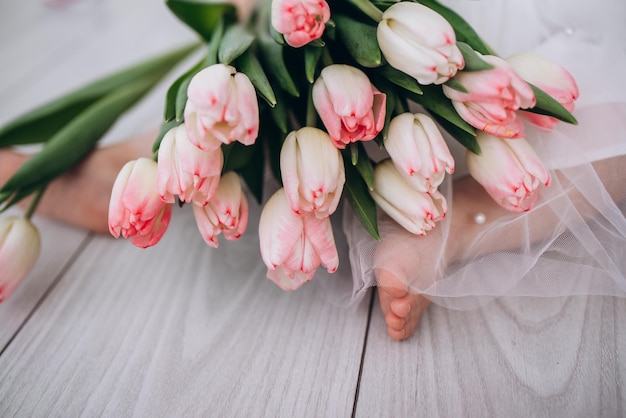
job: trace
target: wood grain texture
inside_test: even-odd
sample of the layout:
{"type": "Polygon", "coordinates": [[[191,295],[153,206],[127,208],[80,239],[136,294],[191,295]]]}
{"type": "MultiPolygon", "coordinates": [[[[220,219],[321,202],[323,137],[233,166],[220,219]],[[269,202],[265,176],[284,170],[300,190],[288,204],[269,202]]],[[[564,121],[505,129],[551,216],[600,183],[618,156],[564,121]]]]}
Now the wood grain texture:
{"type": "Polygon", "coordinates": [[[396,417],[401,416],[446,417],[615,417],[624,415],[626,392],[623,383],[625,376],[626,334],[622,325],[626,319],[626,300],[608,297],[571,297],[550,299],[516,298],[502,298],[478,310],[466,312],[447,310],[438,306],[431,306],[423,318],[416,336],[412,339],[398,344],[391,341],[385,335],[382,315],[375,309],[367,343],[356,416],[396,417]]]}
{"type": "Polygon", "coordinates": [[[0,358],[0,416],[225,416],[349,416],[352,410],[367,319],[367,306],[363,305],[355,310],[340,309],[325,301],[321,289],[309,285],[294,293],[285,293],[265,278],[265,270],[258,254],[258,242],[254,230],[236,243],[223,242],[217,251],[202,244],[189,211],[178,211],[163,241],[150,250],[140,250],[107,237],[96,236],[0,358]]]}

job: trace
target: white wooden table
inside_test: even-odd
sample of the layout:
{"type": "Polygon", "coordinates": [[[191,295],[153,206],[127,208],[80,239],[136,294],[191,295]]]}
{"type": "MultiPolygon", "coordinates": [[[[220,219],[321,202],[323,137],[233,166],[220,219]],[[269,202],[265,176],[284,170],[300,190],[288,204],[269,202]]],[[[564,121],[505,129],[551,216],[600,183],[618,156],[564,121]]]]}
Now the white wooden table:
{"type": "MultiPolygon", "coordinates": [[[[178,209],[163,241],[149,250],[36,217],[43,239],[43,252],[34,270],[9,300],[0,305],[0,417],[96,416],[117,417],[204,416],[245,416],[522,417],[613,417],[626,415],[626,300],[607,297],[576,297],[553,299],[500,299],[477,311],[457,312],[434,306],[428,309],[414,338],[400,343],[389,340],[377,302],[367,300],[353,310],[331,305],[317,285],[286,294],[265,278],[265,269],[257,252],[256,218],[247,234],[238,243],[223,242],[217,251],[202,244],[190,212],[178,209]],[[258,263],[239,263],[242,257],[258,256],[258,263]]],[[[2,123],[32,106],[119,66],[191,37],[158,0],[136,0],[131,7],[122,0],[80,0],[65,9],[50,10],[39,0],[0,3],[0,115],[2,123]]],[[[137,114],[119,125],[110,135],[112,142],[160,119],[162,90],[137,114]]],[[[346,261],[334,280],[338,290],[350,282],[346,261]]]]}

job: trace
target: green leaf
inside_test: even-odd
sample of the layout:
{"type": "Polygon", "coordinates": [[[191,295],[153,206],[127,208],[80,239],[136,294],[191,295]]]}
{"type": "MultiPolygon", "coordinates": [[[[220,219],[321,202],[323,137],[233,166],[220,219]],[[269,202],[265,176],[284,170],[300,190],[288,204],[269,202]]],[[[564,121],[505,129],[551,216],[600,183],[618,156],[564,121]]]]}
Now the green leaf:
{"type": "Polygon", "coordinates": [[[271,39],[266,39],[260,38],[259,46],[262,52],[261,57],[266,68],[268,68],[270,76],[274,78],[283,90],[295,97],[299,97],[299,93],[298,88],[286,67],[283,55],[283,47],[275,42],[271,39]]]}
{"type": "Polygon", "coordinates": [[[379,68],[379,71],[382,76],[391,82],[407,90],[419,95],[424,94],[418,82],[412,77],[403,72],[396,69],[388,65],[379,68]]]}
{"type": "Polygon", "coordinates": [[[161,143],[164,136],[168,132],[173,128],[182,124],[182,122],[175,119],[162,123],[158,136],[155,139],[152,149],[153,154],[157,154],[161,143]]]}
{"type": "Polygon", "coordinates": [[[491,49],[475,31],[471,25],[455,12],[435,0],[416,0],[420,3],[432,9],[441,15],[451,24],[455,31],[457,41],[463,42],[468,44],[475,50],[484,55],[495,55],[491,49]]]}
{"type": "Polygon", "coordinates": [[[457,45],[463,56],[465,65],[463,69],[465,71],[477,71],[493,69],[493,65],[490,64],[483,60],[471,46],[466,43],[462,42],[457,42],[457,45]]]}
{"type": "Polygon", "coordinates": [[[350,161],[352,165],[356,168],[369,190],[373,190],[374,186],[374,170],[373,165],[361,141],[350,144],[350,150],[344,150],[344,157],[345,161],[350,161]]]}
{"type": "Polygon", "coordinates": [[[168,122],[174,119],[180,121],[182,118],[187,97],[187,89],[192,77],[205,66],[204,65],[203,60],[195,65],[172,83],[167,92],[166,96],[164,116],[164,120],[168,122]]]}
{"type": "Polygon", "coordinates": [[[423,95],[417,95],[407,92],[406,96],[410,99],[421,105],[431,112],[439,116],[469,134],[475,136],[475,129],[459,116],[453,106],[451,101],[443,94],[441,86],[428,85],[430,86],[422,86],[424,93],[423,95]]]}
{"type": "Polygon", "coordinates": [[[254,36],[246,30],[240,24],[227,29],[224,35],[218,51],[218,60],[220,63],[229,64],[246,52],[254,40],[254,36]]]}
{"type": "Polygon", "coordinates": [[[253,53],[245,53],[237,61],[240,71],[246,74],[254,86],[261,97],[265,99],[268,104],[272,107],[276,105],[276,97],[269,81],[261,65],[256,57],[253,53]]]}
{"type": "Polygon", "coordinates": [[[536,100],[536,104],[533,108],[527,109],[523,109],[530,112],[554,117],[562,121],[575,125],[578,123],[574,116],[557,101],[542,90],[535,86],[529,83],[535,95],[536,100]]]}
{"type": "Polygon", "coordinates": [[[306,46],[304,47],[305,67],[305,74],[307,79],[309,83],[313,83],[315,79],[315,74],[318,62],[321,56],[323,50],[320,48],[315,48],[306,46]]]}
{"type": "Polygon", "coordinates": [[[0,189],[1,203],[10,197],[9,203],[4,206],[3,210],[20,200],[37,189],[41,188],[60,175],[66,172],[91,152],[98,141],[116,120],[141,98],[152,86],[153,82],[149,81],[140,82],[121,88],[102,98],[87,108],[55,134],[45,145],[42,150],[28,159],[0,189]]]}
{"type": "Polygon", "coordinates": [[[235,6],[226,2],[222,3],[209,2],[204,0],[165,0],[166,4],[173,13],[183,22],[196,32],[206,41],[210,41],[216,26],[223,22],[227,25],[234,23],[237,19],[236,10],[235,6]]]}
{"type": "Polygon", "coordinates": [[[346,179],[345,188],[346,194],[355,214],[365,228],[376,240],[380,240],[380,235],[378,230],[377,217],[377,209],[374,201],[370,194],[367,186],[363,178],[355,167],[351,164],[349,160],[345,160],[345,165],[346,179]]]}
{"type": "Polygon", "coordinates": [[[287,122],[289,117],[287,109],[282,100],[278,100],[276,105],[272,108],[269,108],[269,111],[274,122],[277,128],[284,134],[286,134],[288,130],[287,122]]]}
{"type": "Polygon", "coordinates": [[[254,145],[246,146],[238,142],[234,142],[226,145],[222,145],[222,149],[224,156],[224,166],[222,172],[235,171],[241,175],[258,202],[261,202],[262,196],[264,161],[263,148],[258,140],[254,145]]]}
{"type": "Polygon", "coordinates": [[[446,131],[457,141],[470,151],[480,156],[481,151],[475,137],[475,134],[471,134],[459,128],[453,124],[439,116],[435,114],[431,115],[441,127],[446,131]]]}
{"type": "Polygon", "coordinates": [[[198,47],[197,44],[189,45],[149,59],[99,79],[34,109],[15,119],[0,129],[0,147],[7,147],[17,145],[32,144],[45,142],[51,138],[61,129],[85,109],[106,95],[119,88],[134,84],[150,78],[154,83],[170,71],[173,66],[198,47]]]}
{"type": "Polygon", "coordinates": [[[463,84],[461,84],[456,78],[452,78],[445,82],[444,84],[449,87],[456,90],[464,93],[468,93],[468,91],[463,84]]]}
{"type": "Polygon", "coordinates": [[[346,16],[338,15],[333,17],[337,23],[337,30],[341,39],[351,56],[361,65],[368,68],[374,68],[382,65],[382,54],[378,45],[376,33],[376,26],[368,25],[352,19],[346,16]]]}

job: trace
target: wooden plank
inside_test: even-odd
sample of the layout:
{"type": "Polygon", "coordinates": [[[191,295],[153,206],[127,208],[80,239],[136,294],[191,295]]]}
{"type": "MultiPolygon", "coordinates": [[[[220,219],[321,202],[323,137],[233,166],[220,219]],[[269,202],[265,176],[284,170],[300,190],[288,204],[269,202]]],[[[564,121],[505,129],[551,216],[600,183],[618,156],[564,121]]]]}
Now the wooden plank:
{"type": "MultiPolygon", "coordinates": [[[[352,410],[367,319],[367,303],[353,310],[341,309],[326,301],[325,292],[313,282],[295,292],[285,293],[265,278],[265,269],[260,258],[255,227],[257,219],[251,219],[250,229],[238,243],[222,242],[218,250],[209,248],[201,241],[188,207],[176,211],[173,223],[162,242],[147,251],[107,237],[96,236],[0,358],[0,416],[130,416],[198,416],[349,416],[352,410]]],[[[346,262],[328,285],[340,287],[350,281],[346,262]]]]}
{"type": "Polygon", "coordinates": [[[438,306],[429,307],[415,337],[399,344],[386,337],[383,316],[375,309],[367,343],[356,416],[397,417],[401,416],[448,417],[453,416],[476,417],[521,417],[624,416],[626,409],[626,389],[622,383],[625,379],[626,333],[622,325],[626,319],[626,300],[608,297],[581,297],[547,299],[509,298],[496,301],[479,310],[466,312],[447,310],[438,306]]]}

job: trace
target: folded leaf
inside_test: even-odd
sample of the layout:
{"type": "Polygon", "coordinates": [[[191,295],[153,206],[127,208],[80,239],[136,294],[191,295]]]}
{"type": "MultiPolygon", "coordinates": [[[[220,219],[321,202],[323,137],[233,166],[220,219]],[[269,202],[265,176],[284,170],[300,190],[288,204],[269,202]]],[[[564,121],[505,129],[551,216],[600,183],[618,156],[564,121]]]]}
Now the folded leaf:
{"type": "Polygon", "coordinates": [[[165,0],[166,4],[169,8],[178,18],[201,36],[205,41],[210,41],[216,26],[220,24],[220,21],[224,21],[228,26],[237,20],[236,9],[235,5],[225,2],[219,3],[203,0],[165,0]]]}
{"type": "Polygon", "coordinates": [[[478,71],[492,69],[495,67],[483,60],[471,46],[466,43],[462,42],[457,42],[457,46],[462,53],[465,65],[463,69],[465,71],[478,71]]]}
{"type": "Polygon", "coordinates": [[[276,105],[276,98],[273,89],[260,63],[254,54],[250,53],[246,53],[239,57],[237,62],[240,71],[244,73],[250,80],[259,95],[266,100],[267,103],[272,107],[276,105]]]}
{"type": "Polygon", "coordinates": [[[355,214],[365,228],[376,240],[380,240],[380,235],[378,230],[377,217],[377,210],[376,205],[369,192],[368,187],[356,168],[351,165],[349,158],[345,163],[346,182],[345,185],[346,195],[349,200],[355,214]]]}
{"type": "Polygon", "coordinates": [[[382,65],[382,54],[378,45],[376,33],[377,29],[376,26],[368,25],[352,19],[346,16],[338,15],[333,17],[337,24],[337,29],[339,37],[352,57],[361,65],[368,68],[374,68],[382,65]]]}
{"type": "Polygon", "coordinates": [[[254,36],[243,28],[242,26],[236,25],[227,29],[221,42],[218,51],[218,62],[225,64],[229,64],[246,52],[254,40],[254,36]]]}
{"type": "Polygon", "coordinates": [[[533,90],[536,100],[536,104],[533,108],[525,110],[530,112],[554,117],[562,121],[575,125],[578,123],[575,117],[556,100],[539,88],[529,83],[533,90]]]}

